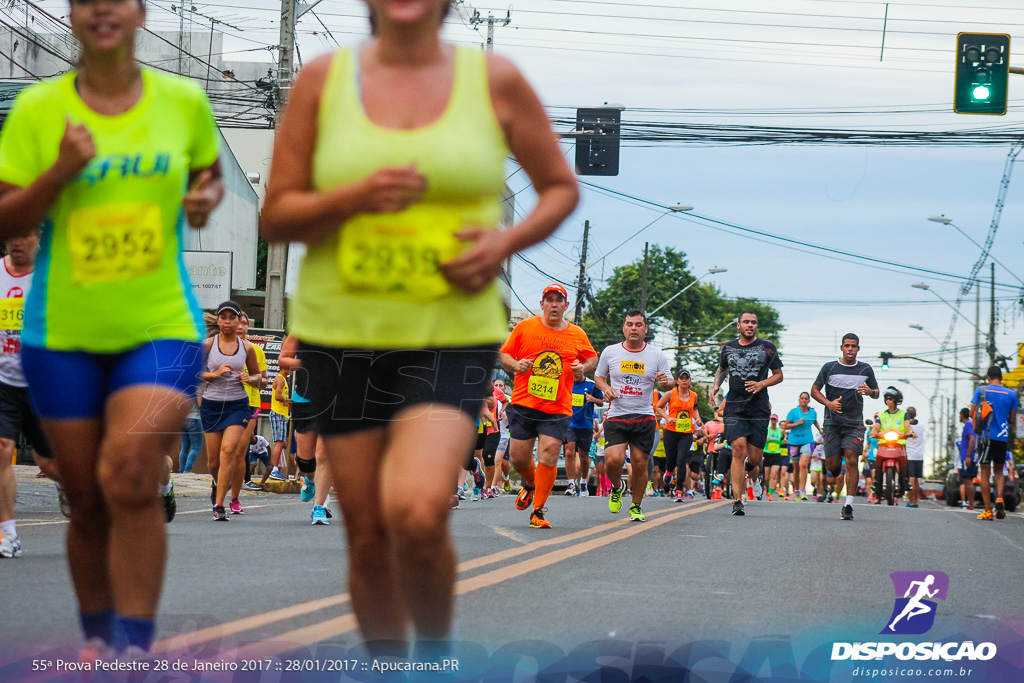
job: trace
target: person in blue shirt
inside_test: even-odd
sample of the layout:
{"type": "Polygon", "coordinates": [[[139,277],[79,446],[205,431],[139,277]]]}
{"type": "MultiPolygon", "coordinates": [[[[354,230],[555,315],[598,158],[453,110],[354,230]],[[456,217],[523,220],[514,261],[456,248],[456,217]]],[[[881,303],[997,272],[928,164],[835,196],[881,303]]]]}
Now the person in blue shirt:
{"type": "Polygon", "coordinates": [[[565,450],[566,477],[570,480],[565,495],[589,496],[587,485],[590,462],[589,453],[594,434],[594,419],[595,407],[604,405],[603,392],[597,388],[591,379],[585,379],[574,384],[572,391],[572,415],[566,437],[565,450]]]}
{"type": "Polygon", "coordinates": [[[990,478],[994,466],[996,488],[995,519],[1005,519],[1005,508],[1002,497],[1004,482],[1004,468],[1009,450],[1009,425],[1015,421],[1019,407],[1016,391],[1002,386],[1002,372],[999,366],[991,366],[987,373],[988,384],[976,389],[972,398],[970,411],[977,440],[976,451],[984,508],[978,519],[987,520],[993,519],[990,478]]]}
{"type": "Polygon", "coordinates": [[[788,447],[794,480],[794,499],[807,501],[805,490],[811,453],[814,446],[814,438],[812,430],[812,424],[822,435],[822,430],[818,420],[816,410],[809,407],[810,397],[809,392],[802,392],[799,397],[799,406],[790,410],[785,419],[781,421],[780,425],[784,430],[788,430],[788,447]]]}
{"type": "Polygon", "coordinates": [[[958,444],[959,450],[959,470],[962,507],[972,511],[975,494],[973,482],[974,478],[978,476],[978,469],[975,457],[976,436],[970,416],[970,409],[964,407],[960,412],[960,420],[963,425],[961,438],[958,444]]]}

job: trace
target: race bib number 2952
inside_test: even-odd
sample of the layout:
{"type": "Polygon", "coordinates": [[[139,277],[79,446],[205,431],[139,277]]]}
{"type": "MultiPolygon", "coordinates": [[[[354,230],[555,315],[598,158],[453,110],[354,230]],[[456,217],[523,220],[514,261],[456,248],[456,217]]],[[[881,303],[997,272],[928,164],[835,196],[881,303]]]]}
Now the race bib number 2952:
{"type": "Polygon", "coordinates": [[[160,206],[154,203],[142,202],[123,202],[79,209],[70,214],[68,221],[68,233],[73,279],[77,284],[91,284],[127,280],[155,271],[160,265],[164,249],[163,227],[160,206]]]}

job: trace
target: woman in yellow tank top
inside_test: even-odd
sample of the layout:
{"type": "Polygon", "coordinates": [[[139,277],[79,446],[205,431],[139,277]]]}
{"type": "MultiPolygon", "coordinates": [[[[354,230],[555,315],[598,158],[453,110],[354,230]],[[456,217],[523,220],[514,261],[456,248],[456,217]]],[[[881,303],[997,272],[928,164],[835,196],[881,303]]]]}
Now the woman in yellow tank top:
{"type": "Polygon", "coordinates": [[[408,641],[410,625],[427,655],[447,640],[452,619],[455,557],[447,523],[456,477],[473,443],[478,410],[489,389],[498,347],[508,329],[496,278],[505,259],[549,236],[575,207],[579,192],[538,98],[519,71],[506,59],[441,42],[440,29],[451,0],[368,0],[374,39],[307,64],[298,78],[277,137],[261,230],[269,241],[300,241],[309,245],[289,315],[289,332],[299,339],[299,355],[310,378],[309,395],[336,484],[350,546],[349,591],[362,634],[374,653],[388,652],[374,641],[408,641]],[[514,154],[539,195],[535,209],[517,226],[498,232],[507,154],[514,154]],[[404,483],[410,471],[420,472],[418,495],[409,496],[404,483]]]}

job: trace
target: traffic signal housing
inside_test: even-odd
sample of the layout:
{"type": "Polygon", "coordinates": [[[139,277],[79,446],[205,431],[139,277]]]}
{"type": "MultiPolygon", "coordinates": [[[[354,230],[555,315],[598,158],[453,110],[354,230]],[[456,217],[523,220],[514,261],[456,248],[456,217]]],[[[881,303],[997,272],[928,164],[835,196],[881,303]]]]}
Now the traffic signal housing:
{"type": "Polygon", "coordinates": [[[604,108],[581,108],[577,110],[576,133],[576,147],[575,170],[578,175],[617,176],[619,171],[620,126],[621,109],[606,107],[604,108]]]}
{"type": "Polygon", "coordinates": [[[1008,34],[968,33],[959,33],[957,37],[957,59],[954,101],[954,112],[962,114],[1004,115],[1007,110],[1010,38],[1008,34]]]}
{"type": "Polygon", "coordinates": [[[890,352],[881,352],[880,356],[882,360],[881,369],[884,371],[888,371],[890,367],[890,361],[894,354],[890,352]]]}

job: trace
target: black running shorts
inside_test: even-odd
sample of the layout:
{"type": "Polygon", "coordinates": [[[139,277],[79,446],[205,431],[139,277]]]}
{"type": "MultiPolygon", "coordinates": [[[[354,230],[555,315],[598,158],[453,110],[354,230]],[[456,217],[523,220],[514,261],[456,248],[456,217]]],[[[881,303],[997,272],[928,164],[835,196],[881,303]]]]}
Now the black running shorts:
{"type": "Polygon", "coordinates": [[[608,417],[605,421],[605,438],[606,448],[626,444],[649,456],[655,445],[655,436],[657,429],[657,420],[653,415],[625,414],[614,417],[608,417]]]}
{"type": "Polygon", "coordinates": [[[308,394],[302,394],[311,401],[315,414],[317,432],[325,436],[347,434],[390,425],[401,412],[405,418],[414,415],[416,406],[427,412],[426,404],[441,404],[461,410],[476,424],[484,399],[492,392],[491,379],[497,360],[497,345],[445,348],[407,349],[378,349],[323,347],[300,341],[298,355],[308,376],[308,394]]]}
{"type": "Polygon", "coordinates": [[[508,418],[510,437],[516,440],[531,440],[540,435],[550,436],[556,438],[560,441],[565,442],[571,415],[555,414],[547,413],[538,409],[512,404],[506,411],[508,418]]]}

